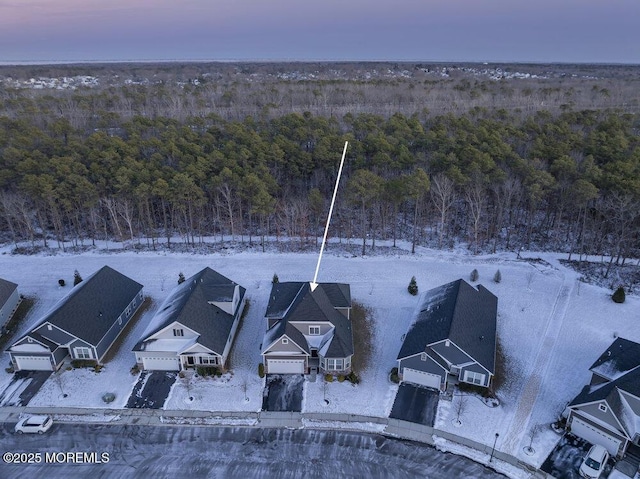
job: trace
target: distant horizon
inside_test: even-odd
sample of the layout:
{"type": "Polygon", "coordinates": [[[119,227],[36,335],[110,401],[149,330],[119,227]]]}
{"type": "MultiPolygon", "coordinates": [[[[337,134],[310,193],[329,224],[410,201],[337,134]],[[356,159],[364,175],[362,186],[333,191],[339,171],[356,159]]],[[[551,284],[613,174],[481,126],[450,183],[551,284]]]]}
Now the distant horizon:
{"type": "Polygon", "coordinates": [[[640,66],[640,62],[635,63],[615,62],[555,61],[487,61],[465,60],[408,60],[382,59],[348,60],[300,59],[263,59],[258,58],[254,59],[137,59],[125,60],[121,59],[107,60],[66,60],[0,61],[0,66],[22,66],[75,65],[92,64],[96,65],[103,64],[152,64],[156,63],[171,64],[179,64],[192,63],[203,64],[210,63],[233,64],[253,63],[260,64],[275,64],[279,63],[300,64],[320,63],[326,64],[388,63],[411,64],[418,64],[422,63],[429,64],[449,65],[456,64],[497,65],[578,65],[585,66],[589,65],[598,66],[640,66]]]}
{"type": "Polygon", "coordinates": [[[523,2],[508,0],[365,0],[309,2],[294,0],[211,2],[200,0],[114,0],[107,2],[89,2],[81,0],[0,0],[0,64],[138,63],[174,61],[259,62],[363,62],[367,61],[461,63],[608,64],[640,65],[640,2],[636,0],[578,0],[523,2]]]}

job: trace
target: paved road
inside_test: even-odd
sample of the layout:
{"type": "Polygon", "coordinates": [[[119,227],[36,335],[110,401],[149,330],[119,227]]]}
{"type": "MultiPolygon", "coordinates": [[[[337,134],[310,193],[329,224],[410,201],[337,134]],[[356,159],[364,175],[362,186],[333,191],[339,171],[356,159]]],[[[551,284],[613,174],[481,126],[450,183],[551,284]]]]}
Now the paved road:
{"type": "MultiPolygon", "coordinates": [[[[14,435],[11,424],[0,425],[0,450],[4,455],[7,451],[42,453],[42,462],[38,464],[12,464],[0,463],[0,478],[32,477],[62,478],[77,477],[108,477],[173,478],[238,477],[265,478],[388,477],[445,479],[460,478],[501,478],[505,477],[466,458],[438,451],[431,447],[411,442],[396,440],[373,434],[336,431],[203,427],[74,425],[56,423],[46,435],[14,435]],[[46,454],[65,452],[97,453],[90,464],[64,463],[45,463],[46,454]],[[103,453],[108,453],[108,463],[104,463],[103,453]]],[[[55,454],[54,459],[61,459],[67,456],[55,454]]]]}

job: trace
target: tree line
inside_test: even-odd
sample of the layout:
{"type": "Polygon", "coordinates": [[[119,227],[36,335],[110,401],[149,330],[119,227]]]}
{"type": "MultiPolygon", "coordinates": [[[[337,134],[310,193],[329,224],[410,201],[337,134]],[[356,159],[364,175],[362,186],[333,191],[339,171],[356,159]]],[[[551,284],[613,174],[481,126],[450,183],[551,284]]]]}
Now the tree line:
{"type": "Polygon", "coordinates": [[[338,118],[296,112],[273,118],[249,116],[237,122],[212,115],[184,119],[135,117],[98,128],[75,128],[66,117],[38,119],[0,117],[0,228],[6,241],[64,248],[67,241],[79,246],[108,238],[157,247],[160,240],[169,247],[175,239],[194,246],[206,237],[264,243],[265,236],[295,238],[312,245],[321,235],[344,141],[350,143],[330,235],[345,238],[361,238],[363,255],[381,239],[410,241],[414,245],[448,248],[462,241],[475,253],[530,248],[566,251],[581,258],[583,254],[611,254],[617,263],[638,254],[640,219],[640,116],[613,111],[568,111],[555,115],[541,110],[523,119],[505,110],[473,109],[464,114],[439,116],[348,114],[338,118]]]}

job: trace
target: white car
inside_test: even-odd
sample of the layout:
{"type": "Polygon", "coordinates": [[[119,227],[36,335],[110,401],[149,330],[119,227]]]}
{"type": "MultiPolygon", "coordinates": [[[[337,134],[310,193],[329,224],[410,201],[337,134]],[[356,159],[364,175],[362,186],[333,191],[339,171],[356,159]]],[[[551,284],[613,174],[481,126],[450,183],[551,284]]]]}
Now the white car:
{"type": "Polygon", "coordinates": [[[53,423],[52,418],[47,415],[35,415],[33,416],[29,416],[20,420],[15,427],[15,432],[19,434],[26,433],[37,433],[42,434],[50,429],[53,423]]]}
{"type": "Polygon", "coordinates": [[[579,469],[579,472],[582,477],[589,479],[599,479],[609,458],[609,454],[605,448],[599,445],[593,445],[584,459],[579,469]]]}

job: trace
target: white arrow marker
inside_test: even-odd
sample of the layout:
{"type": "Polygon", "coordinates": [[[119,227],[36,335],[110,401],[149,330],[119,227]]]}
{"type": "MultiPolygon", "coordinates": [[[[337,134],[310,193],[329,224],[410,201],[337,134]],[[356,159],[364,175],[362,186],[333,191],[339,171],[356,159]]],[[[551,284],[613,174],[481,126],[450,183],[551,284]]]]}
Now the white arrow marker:
{"type": "Polygon", "coordinates": [[[348,143],[346,140],[342,156],[336,181],[332,198],[327,220],[321,245],[321,247],[313,280],[310,284],[311,289],[312,293],[316,288],[318,284],[316,282],[325,245],[329,227],[332,215],[334,205],[337,194],[340,179],[344,163],[348,145],[348,143]]]}

